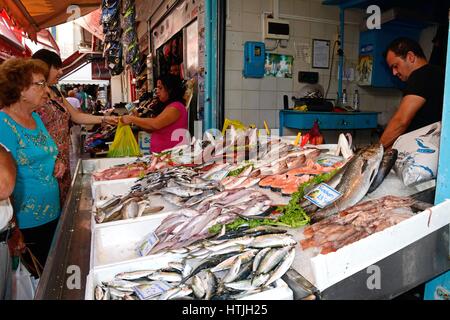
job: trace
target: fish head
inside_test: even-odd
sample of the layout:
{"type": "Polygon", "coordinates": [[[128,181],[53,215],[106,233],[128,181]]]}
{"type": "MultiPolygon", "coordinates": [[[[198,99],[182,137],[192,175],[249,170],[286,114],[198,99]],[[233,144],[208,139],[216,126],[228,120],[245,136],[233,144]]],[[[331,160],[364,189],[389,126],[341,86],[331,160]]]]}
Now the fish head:
{"type": "Polygon", "coordinates": [[[369,186],[373,181],[377,175],[384,152],[383,146],[378,143],[377,144],[373,144],[368,147],[361,150],[360,156],[362,161],[361,172],[361,176],[368,178],[369,186]]]}

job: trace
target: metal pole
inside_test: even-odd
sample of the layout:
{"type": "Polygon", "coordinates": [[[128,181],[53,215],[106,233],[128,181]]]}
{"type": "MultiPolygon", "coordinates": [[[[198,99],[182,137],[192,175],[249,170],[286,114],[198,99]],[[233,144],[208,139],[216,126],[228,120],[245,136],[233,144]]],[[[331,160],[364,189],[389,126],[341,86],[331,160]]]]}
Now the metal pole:
{"type": "Polygon", "coordinates": [[[343,54],[344,46],[344,31],[345,13],[345,9],[341,7],[340,10],[340,44],[341,54],[339,57],[338,79],[338,89],[339,97],[342,97],[342,84],[343,76],[344,58],[343,54]]]}
{"type": "MultiPolygon", "coordinates": [[[[447,50],[446,71],[445,78],[443,110],[442,122],[439,157],[438,170],[436,186],[435,205],[439,204],[445,200],[450,198],[450,184],[448,180],[450,177],[450,165],[449,161],[450,157],[450,145],[449,147],[450,139],[450,46],[447,50]]],[[[448,272],[434,279],[426,284],[425,289],[425,298],[428,300],[433,299],[437,286],[440,285],[447,288],[450,284],[448,279],[450,279],[450,270],[448,272]]],[[[448,42],[446,43],[450,44],[450,23],[449,25],[448,42]]],[[[450,259],[450,238],[448,241],[449,254],[448,258],[450,259]]],[[[450,20],[450,9],[449,11],[449,22],[450,20]]]]}
{"type": "Polygon", "coordinates": [[[206,68],[205,73],[205,90],[204,113],[203,131],[213,128],[217,128],[216,119],[217,100],[215,83],[217,71],[217,0],[207,0],[205,3],[205,57],[206,68]]]}

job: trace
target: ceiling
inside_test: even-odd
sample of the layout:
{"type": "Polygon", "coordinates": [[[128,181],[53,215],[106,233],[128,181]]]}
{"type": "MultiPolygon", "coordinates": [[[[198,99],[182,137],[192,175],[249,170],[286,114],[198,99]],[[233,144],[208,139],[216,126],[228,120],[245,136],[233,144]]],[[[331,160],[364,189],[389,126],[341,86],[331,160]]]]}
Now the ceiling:
{"type": "Polygon", "coordinates": [[[36,34],[42,29],[58,25],[75,19],[85,15],[99,8],[101,4],[101,0],[60,0],[56,1],[50,0],[0,0],[1,7],[5,8],[7,12],[18,26],[24,30],[32,40],[36,40],[36,34]]]}

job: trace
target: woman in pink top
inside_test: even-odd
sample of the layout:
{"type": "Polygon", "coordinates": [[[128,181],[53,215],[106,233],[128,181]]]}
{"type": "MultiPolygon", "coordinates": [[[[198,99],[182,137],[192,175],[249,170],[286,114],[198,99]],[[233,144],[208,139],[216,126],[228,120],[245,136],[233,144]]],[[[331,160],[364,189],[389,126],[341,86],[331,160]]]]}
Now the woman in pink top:
{"type": "Polygon", "coordinates": [[[126,115],[121,118],[122,123],[127,124],[131,123],[136,125],[147,131],[152,133],[151,140],[151,152],[158,153],[184,143],[187,131],[188,121],[188,117],[183,97],[184,93],[184,89],[180,78],[176,76],[168,74],[157,80],[156,94],[160,102],[164,104],[164,109],[159,115],[153,118],[141,118],[130,115],[126,115]]]}

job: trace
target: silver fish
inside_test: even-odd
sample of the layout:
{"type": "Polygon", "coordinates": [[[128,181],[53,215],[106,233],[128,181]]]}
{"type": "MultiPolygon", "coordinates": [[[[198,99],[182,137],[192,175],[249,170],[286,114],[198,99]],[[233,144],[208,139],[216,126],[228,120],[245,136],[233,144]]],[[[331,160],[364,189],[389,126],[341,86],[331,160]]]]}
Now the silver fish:
{"type": "Polygon", "coordinates": [[[179,207],[180,207],[184,206],[185,200],[185,199],[176,195],[170,194],[164,194],[162,198],[179,207]]]}
{"type": "Polygon", "coordinates": [[[206,270],[205,275],[206,273],[205,285],[206,283],[206,291],[205,298],[206,300],[210,300],[215,293],[217,288],[217,280],[213,273],[209,270],[206,270]]]}
{"type": "Polygon", "coordinates": [[[147,277],[156,271],[154,270],[139,270],[141,271],[126,272],[120,273],[115,276],[115,279],[122,280],[133,280],[142,278],[147,277]]]}
{"type": "Polygon", "coordinates": [[[285,246],[294,245],[297,243],[296,242],[291,236],[282,234],[267,234],[269,235],[264,235],[256,237],[254,239],[250,245],[251,247],[258,248],[272,247],[285,246]]]}
{"type": "Polygon", "coordinates": [[[295,248],[292,248],[289,252],[276,268],[270,273],[270,277],[264,285],[267,286],[271,284],[273,282],[277,280],[286,273],[292,264],[294,260],[295,256],[295,248]]]}
{"type": "Polygon", "coordinates": [[[272,249],[265,255],[260,264],[257,270],[256,275],[257,275],[270,272],[273,268],[279,264],[279,263],[286,255],[291,248],[292,247],[283,247],[285,248],[276,249],[272,249]]]}
{"type": "Polygon", "coordinates": [[[261,274],[252,278],[251,283],[254,287],[259,287],[265,284],[270,277],[270,274],[261,274]]]}
{"type": "Polygon", "coordinates": [[[235,290],[239,290],[244,291],[256,289],[257,287],[252,284],[250,279],[245,279],[247,280],[243,280],[224,284],[225,287],[228,288],[235,290]]]}
{"type": "Polygon", "coordinates": [[[192,287],[194,294],[196,298],[201,299],[205,296],[206,292],[205,285],[202,279],[197,275],[196,274],[193,278],[192,283],[192,287]]]}
{"type": "Polygon", "coordinates": [[[365,196],[377,174],[383,155],[383,146],[380,144],[374,144],[360,150],[350,161],[346,167],[344,175],[335,189],[343,195],[330,205],[312,214],[312,221],[316,222],[346,209],[356,204],[365,196]]]}
{"type": "Polygon", "coordinates": [[[95,288],[95,290],[94,294],[95,300],[102,300],[104,296],[104,290],[102,286],[97,285],[95,288]]]}
{"type": "Polygon", "coordinates": [[[228,272],[222,280],[222,282],[227,283],[232,282],[236,279],[241,266],[241,259],[238,257],[231,268],[230,268],[228,272]]]}
{"type": "Polygon", "coordinates": [[[182,278],[182,275],[178,273],[174,272],[165,272],[157,271],[147,277],[151,280],[159,280],[169,282],[181,282],[182,278]]]}
{"type": "Polygon", "coordinates": [[[264,257],[271,249],[270,246],[259,251],[255,257],[253,261],[253,263],[252,270],[255,275],[258,268],[260,263],[264,257]]]}
{"type": "Polygon", "coordinates": [[[188,286],[185,286],[181,288],[181,290],[176,293],[169,298],[169,300],[182,299],[186,297],[187,297],[193,293],[193,292],[192,288],[188,286]]]}
{"type": "Polygon", "coordinates": [[[185,198],[189,198],[194,196],[199,195],[203,193],[203,190],[199,190],[190,188],[174,187],[169,187],[161,189],[162,192],[167,193],[173,194],[180,197],[185,198]]]}
{"type": "Polygon", "coordinates": [[[113,287],[121,291],[130,291],[130,290],[123,290],[126,289],[131,289],[133,292],[132,288],[133,288],[139,285],[139,283],[127,280],[118,279],[114,279],[112,280],[104,283],[104,284],[110,287],[113,287]]]}
{"type": "Polygon", "coordinates": [[[135,201],[130,201],[125,204],[124,205],[121,210],[122,212],[122,219],[128,219],[135,218],[138,216],[139,212],[139,206],[137,202],[135,201]]]}

